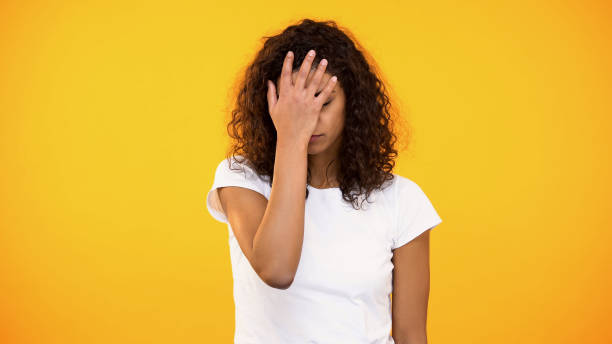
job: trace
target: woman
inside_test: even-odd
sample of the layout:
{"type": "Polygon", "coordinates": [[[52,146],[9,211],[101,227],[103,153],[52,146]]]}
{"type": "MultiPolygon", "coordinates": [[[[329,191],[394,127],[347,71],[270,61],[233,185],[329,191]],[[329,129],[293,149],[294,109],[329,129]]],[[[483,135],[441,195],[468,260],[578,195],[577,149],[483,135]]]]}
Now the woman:
{"type": "Polygon", "coordinates": [[[351,38],[332,21],[321,22],[305,19],[276,36],[269,36],[246,72],[228,128],[233,144],[228,155],[217,167],[213,184],[207,195],[207,208],[215,219],[228,224],[236,311],[235,343],[426,343],[426,320],[429,289],[429,230],[442,221],[427,197],[415,182],[393,173],[396,135],[391,130],[390,102],[383,85],[351,38]]]}

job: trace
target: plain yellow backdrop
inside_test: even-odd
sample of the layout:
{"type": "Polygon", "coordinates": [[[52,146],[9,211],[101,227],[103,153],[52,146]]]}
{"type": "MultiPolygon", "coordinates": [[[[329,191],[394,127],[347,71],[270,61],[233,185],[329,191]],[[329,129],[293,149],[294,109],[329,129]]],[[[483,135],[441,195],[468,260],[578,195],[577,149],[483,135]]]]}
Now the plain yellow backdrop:
{"type": "Polygon", "coordinates": [[[402,1],[215,2],[178,1],[3,1],[0,10],[0,343],[233,343],[234,311],[227,227],[208,215],[204,197],[228,145],[225,127],[233,82],[261,45],[263,35],[272,35],[302,18],[332,19],[350,30],[375,59],[412,134],[393,171],[417,182],[427,193],[444,221],[431,235],[431,288],[428,324],[429,343],[610,343],[611,280],[610,155],[612,102],[611,5],[605,1],[402,1]]]}

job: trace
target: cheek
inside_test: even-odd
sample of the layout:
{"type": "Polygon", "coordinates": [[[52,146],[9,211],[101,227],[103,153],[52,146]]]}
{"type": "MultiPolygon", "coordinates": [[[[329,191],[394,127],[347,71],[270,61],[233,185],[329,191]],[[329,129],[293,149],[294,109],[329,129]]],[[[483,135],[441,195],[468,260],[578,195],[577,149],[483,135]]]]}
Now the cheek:
{"type": "Polygon", "coordinates": [[[342,127],[344,123],[344,115],[342,111],[338,109],[333,109],[331,108],[321,113],[320,118],[321,124],[332,131],[337,132],[341,131],[342,127]]]}

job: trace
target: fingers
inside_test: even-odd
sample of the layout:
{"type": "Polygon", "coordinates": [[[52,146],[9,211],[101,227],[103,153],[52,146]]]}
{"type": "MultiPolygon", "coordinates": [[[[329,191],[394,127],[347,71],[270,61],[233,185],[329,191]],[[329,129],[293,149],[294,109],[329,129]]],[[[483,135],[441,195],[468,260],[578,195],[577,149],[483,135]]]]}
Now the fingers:
{"type": "Polygon", "coordinates": [[[279,95],[284,94],[286,90],[290,89],[292,86],[292,81],[293,57],[293,52],[289,51],[284,60],[281,73],[279,84],[279,95]]]}
{"type": "Polygon", "coordinates": [[[307,92],[309,96],[314,96],[319,87],[327,65],[327,61],[326,59],[322,59],[319,63],[319,64],[312,78],[309,82],[309,84],[307,92]]]}
{"type": "Polygon", "coordinates": [[[316,100],[319,105],[322,105],[327,99],[331,94],[337,83],[337,76],[333,75],[327,82],[325,87],[317,97],[315,97],[316,100]]]}
{"type": "Polygon", "coordinates": [[[269,113],[271,113],[272,109],[275,105],[277,101],[276,92],[275,87],[273,82],[269,80],[267,80],[268,87],[267,96],[269,113]]]}
{"type": "Polygon", "coordinates": [[[307,55],[306,56],[299,70],[295,84],[295,86],[298,90],[302,90],[304,87],[307,78],[311,70],[312,63],[314,59],[315,53],[315,51],[311,49],[307,55]]]}

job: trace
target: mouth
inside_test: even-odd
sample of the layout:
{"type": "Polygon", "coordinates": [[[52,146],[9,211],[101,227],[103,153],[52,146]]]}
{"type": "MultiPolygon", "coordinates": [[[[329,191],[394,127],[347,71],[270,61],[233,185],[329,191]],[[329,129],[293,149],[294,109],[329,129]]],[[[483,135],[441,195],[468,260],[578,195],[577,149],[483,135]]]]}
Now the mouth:
{"type": "Polygon", "coordinates": [[[312,135],[309,141],[310,142],[314,141],[318,138],[324,135],[322,134],[318,134],[320,135],[312,135]]]}

